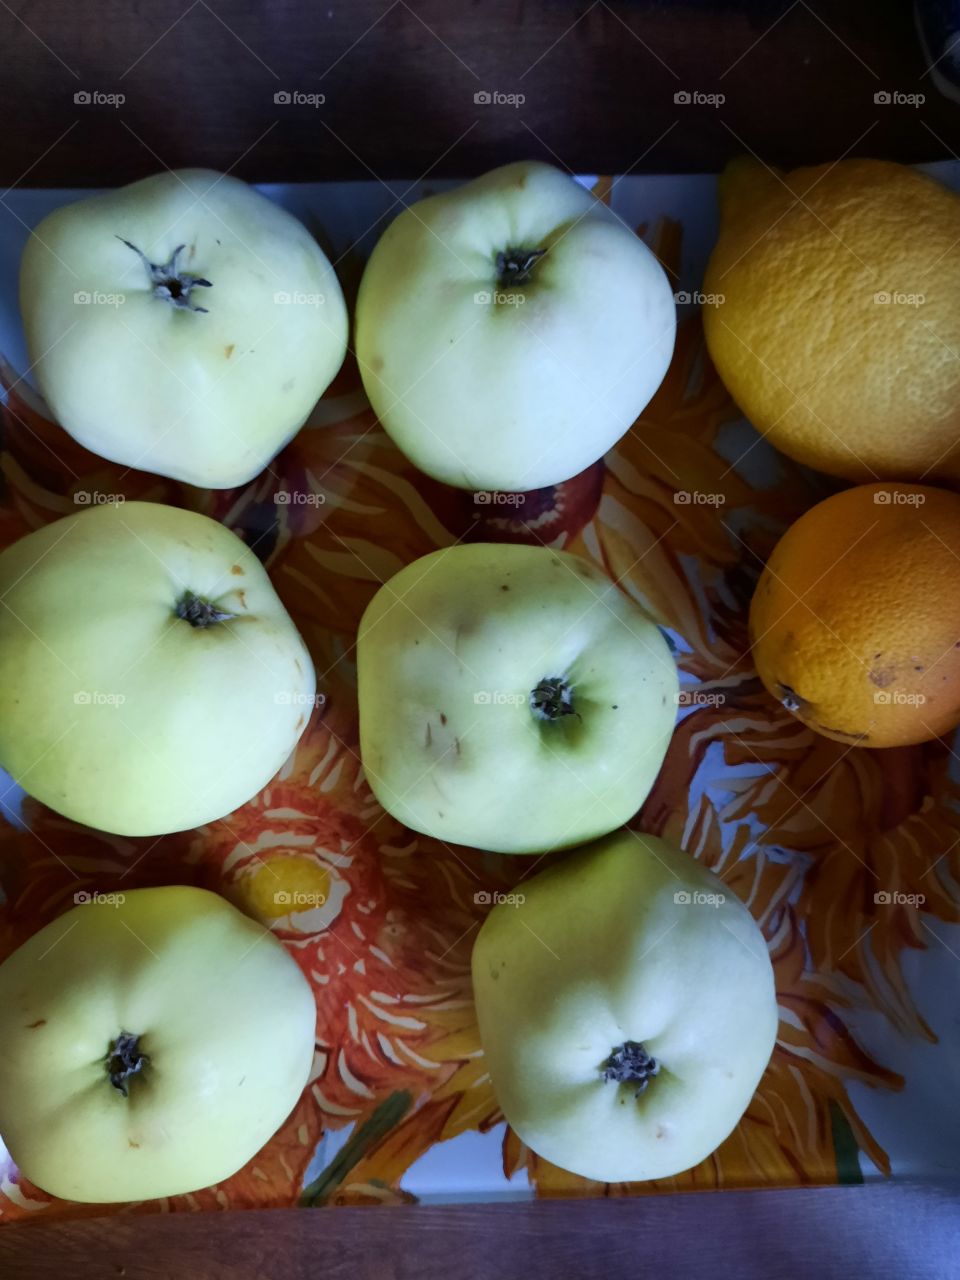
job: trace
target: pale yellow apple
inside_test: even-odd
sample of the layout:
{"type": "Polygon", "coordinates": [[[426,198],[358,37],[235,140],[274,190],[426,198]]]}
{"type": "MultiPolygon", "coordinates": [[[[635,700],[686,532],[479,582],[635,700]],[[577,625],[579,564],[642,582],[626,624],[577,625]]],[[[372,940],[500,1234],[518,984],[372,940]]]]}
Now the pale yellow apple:
{"type": "Polygon", "coordinates": [[[0,554],[0,765],[31,795],[78,822],[125,835],[150,835],[190,828],[224,816],[256,794],[285,763],[314,706],[314,672],[307,650],[256,556],[229,529],[205,516],[158,504],[137,502],[94,507],[36,530],[0,554]]]}
{"type": "Polygon", "coordinates": [[[84,446],[113,461],[206,487],[223,488],[241,484],[258,474],[297,431],[344,361],[348,325],[344,301],[333,267],[308,231],[296,218],[236,178],[201,168],[165,172],[56,209],[33,231],[22,257],[20,300],[33,375],[58,421],[84,446]]]}
{"type": "Polygon", "coordinates": [[[676,302],[661,263],[630,228],[569,175],[543,163],[512,163],[453,190],[418,201],[394,220],[376,245],[362,279],[356,311],[356,349],[364,385],[373,408],[387,432],[417,467],[440,481],[473,490],[528,490],[566,480],[597,460],[628,430],[660,385],[673,354],[676,302]]]}
{"type": "Polygon", "coordinates": [[[405,567],[380,588],[361,619],[357,649],[361,752],[366,776],[381,805],[404,824],[439,838],[502,852],[527,853],[578,844],[606,833],[630,818],[645,800],[661,766],[675,724],[678,681],[668,645],[654,622],[598,569],[580,557],[542,547],[474,543],[439,550],[405,567]]]}
{"type": "Polygon", "coordinates": [[[187,1193],[228,1178],[252,1158],[285,1120],[308,1080],[314,1051],[316,1012],[311,988],[296,963],[269,932],[212,892],[177,886],[94,895],[35,934],[0,966],[0,1135],[23,1174],[49,1194],[84,1202],[130,1201],[187,1193]]]}
{"type": "Polygon", "coordinates": [[[477,936],[472,962],[474,991],[485,1060],[502,1113],[522,1140],[544,1159],[586,1178],[609,1182],[667,1178],[700,1163],[728,1137],[749,1104],[774,1048],[778,1019],[773,973],[764,937],[745,906],[722,881],[681,850],[660,839],[625,829],[555,862],[517,887],[518,900],[494,906],[477,936]]]}

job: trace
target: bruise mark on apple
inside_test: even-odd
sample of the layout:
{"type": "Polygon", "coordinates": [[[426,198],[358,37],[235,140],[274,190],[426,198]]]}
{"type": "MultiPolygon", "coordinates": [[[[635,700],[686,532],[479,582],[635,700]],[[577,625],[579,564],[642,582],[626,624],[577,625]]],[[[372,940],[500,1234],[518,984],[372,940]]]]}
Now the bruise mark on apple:
{"type": "Polygon", "coordinates": [[[454,748],[456,756],[459,757],[462,755],[462,750],[460,738],[455,736],[454,741],[454,748]]]}
{"type": "Polygon", "coordinates": [[[432,728],[429,720],[426,725],[425,736],[425,747],[429,749],[432,745],[432,728]]]}
{"type": "Polygon", "coordinates": [[[439,712],[439,717],[441,725],[444,726],[447,724],[447,717],[445,713],[439,712]]]}
{"type": "Polygon", "coordinates": [[[27,1024],[27,1029],[37,1029],[47,1024],[47,1020],[45,1018],[41,1018],[30,1024],[27,1024]]]}
{"type": "Polygon", "coordinates": [[[295,729],[297,732],[301,731],[305,724],[305,720],[302,714],[301,714],[295,727],[295,729]]]}
{"type": "Polygon", "coordinates": [[[225,359],[231,359],[232,355],[236,348],[234,343],[232,343],[227,345],[224,349],[225,359]]]}
{"type": "Polygon", "coordinates": [[[384,367],[384,361],[382,357],[378,355],[374,355],[370,357],[369,366],[372,372],[377,373],[381,372],[384,367]]]}
{"type": "Polygon", "coordinates": [[[244,571],[242,567],[237,564],[231,566],[230,571],[232,575],[242,575],[244,571]]]}

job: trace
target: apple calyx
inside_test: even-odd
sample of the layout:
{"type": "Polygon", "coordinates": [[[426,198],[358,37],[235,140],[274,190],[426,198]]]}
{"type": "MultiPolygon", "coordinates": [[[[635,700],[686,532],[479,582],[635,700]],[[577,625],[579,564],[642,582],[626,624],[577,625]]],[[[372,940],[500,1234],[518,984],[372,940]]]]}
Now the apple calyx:
{"type": "Polygon", "coordinates": [[[547,250],[508,247],[505,251],[499,252],[496,257],[497,285],[505,290],[513,286],[530,283],[532,269],[538,260],[544,256],[547,250]]]}
{"type": "Polygon", "coordinates": [[[137,254],[147,271],[153,286],[153,296],[168,301],[176,308],[206,314],[208,310],[193,303],[190,298],[191,291],[198,287],[212,287],[212,282],[184,271],[178,270],[177,259],[186,246],[182,244],[176,248],[168,261],[163,264],[153,264],[139,248],[119,235],[121,242],[137,254]]]}
{"type": "Polygon", "coordinates": [[[181,597],[175,608],[175,616],[189,623],[192,627],[202,629],[232,619],[235,615],[219,609],[213,604],[201,598],[187,589],[181,597]]]}
{"type": "Polygon", "coordinates": [[[620,1083],[633,1081],[637,1086],[634,1097],[639,1097],[646,1089],[651,1079],[660,1072],[660,1064],[653,1056],[649,1054],[642,1043],[629,1040],[613,1050],[608,1058],[601,1066],[602,1080],[620,1083]]]}
{"type": "Polygon", "coordinates": [[[530,695],[530,704],[535,716],[540,719],[555,720],[566,715],[578,714],[573,707],[572,689],[562,677],[547,677],[540,680],[530,695]]]}
{"type": "Polygon", "coordinates": [[[124,1097],[128,1096],[127,1079],[140,1072],[150,1059],[139,1048],[139,1037],[122,1030],[113,1042],[112,1041],[105,1060],[107,1074],[111,1083],[124,1097]]]}

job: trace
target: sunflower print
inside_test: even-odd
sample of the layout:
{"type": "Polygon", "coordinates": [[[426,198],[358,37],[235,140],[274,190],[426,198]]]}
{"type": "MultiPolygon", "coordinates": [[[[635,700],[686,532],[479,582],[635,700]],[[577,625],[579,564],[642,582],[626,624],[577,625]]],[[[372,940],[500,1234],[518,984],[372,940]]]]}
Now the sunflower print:
{"type": "MultiPolygon", "coordinates": [[[[708,362],[696,313],[680,322],[673,363],[654,400],[608,457],[563,484],[525,495],[522,504],[492,508],[419,474],[390,443],[364,401],[356,366],[349,360],[308,423],[261,477],[237,490],[210,492],[113,466],[71,441],[9,366],[0,365],[5,394],[0,406],[0,545],[78,508],[78,495],[99,491],[190,507],[225,522],[260,556],[315,657],[318,699],[303,737],[279,777],[243,808],[200,830],[152,839],[124,839],[78,827],[28,798],[19,817],[6,799],[0,807],[0,956],[72,904],[74,892],[180,882],[214,889],[278,935],[316,992],[319,1034],[310,1081],[293,1113],[268,1145],[231,1179],[199,1193],[124,1207],[126,1213],[410,1201],[407,1172],[434,1145],[504,1124],[485,1069],[472,1005],[469,954],[493,889],[510,890],[535,870],[536,858],[505,858],[436,841],[402,828],[376,804],[359,764],[354,640],[360,616],[381,582],[416,557],[460,541],[521,541],[563,548],[596,562],[665,629],[677,655],[682,687],[677,729],[657,784],[632,825],[674,840],[715,871],[747,904],[766,936],[777,984],[781,1023],[773,1059],[740,1126],[701,1166],[663,1182],[603,1186],[541,1161],[507,1127],[502,1142],[503,1187],[527,1184],[539,1196],[592,1196],[860,1180],[862,1162],[888,1175],[891,1158],[858,1114],[848,1091],[855,1082],[895,1094],[905,1080],[861,1046],[849,1024],[855,1010],[879,1012],[901,1036],[933,1040],[903,976],[905,952],[933,945],[935,921],[960,922],[960,795],[948,743],[876,753],[817,738],[766,695],[752,667],[746,631],[747,604],[761,566],[783,528],[835,485],[781,458],[758,483],[745,460],[763,453],[708,362]],[[906,906],[877,905],[880,887],[900,891],[906,906]],[[722,495],[710,505],[683,500],[694,491],[722,495]],[[924,916],[908,900],[925,897],[924,916]]],[[[95,1214],[118,1209],[58,1202],[25,1181],[7,1156],[0,1160],[0,1218],[95,1214]]],[[[667,221],[643,233],[666,263],[679,264],[683,229],[667,221]]]]}

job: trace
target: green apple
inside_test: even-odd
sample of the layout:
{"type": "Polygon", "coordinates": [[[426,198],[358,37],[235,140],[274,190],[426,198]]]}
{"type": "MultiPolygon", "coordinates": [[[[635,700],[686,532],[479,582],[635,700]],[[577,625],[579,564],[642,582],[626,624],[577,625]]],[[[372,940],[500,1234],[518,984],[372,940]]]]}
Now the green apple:
{"type": "Polygon", "coordinates": [[[242,484],[258,474],[300,427],[342,364],[347,342],[347,312],[334,270],[314,239],[295,218],[239,180],[205,169],[165,172],[55,210],[33,231],[24,252],[21,274],[21,308],[33,373],[55,417],[82,445],[113,461],[206,487],[222,488],[242,484]]]}
{"type": "Polygon", "coordinates": [[[731,1133],[747,1107],[772,1054],[778,1022],[773,973],[764,937],[746,908],[718,878],[685,853],[662,840],[624,829],[555,863],[519,886],[520,892],[493,908],[478,934],[472,960],[474,993],[485,1059],[502,1112],[519,1137],[544,1159],[581,1176],[607,1182],[668,1178],[701,1162],[731,1133]]]}
{"type": "Polygon", "coordinates": [[[314,703],[314,671],[305,647],[256,556],[228,529],[205,516],[157,504],[139,502],[99,506],[44,526],[0,553],[0,764],[28,792],[64,815],[102,830],[128,835],[149,835],[190,828],[225,815],[255,795],[285,763],[308,719],[314,703]]]}
{"type": "Polygon", "coordinates": [[[678,682],[670,649],[656,625],[598,569],[578,557],[543,547],[475,543],[439,550],[405,567],[378,590],[360,622],[357,651],[361,750],[365,773],[381,805],[403,823],[438,838],[507,853],[537,852],[581,843],[614,829],[635,813],[648,794],[662,762],[675,724],[678,682]]]}
{"type": "Polygon", "coordinates": [[[356,314],[356,350],[366,393],[384,428],[417,467],[440,481],[473,490],[528,490],[566,480],[593,463],[626,432],[657,390],[671,360],[675,334],[675,302],[665,271],[637,235],[580,184],[557,169],[541,163],[511,163],[448,193],[431,196],[402,211],[377,243],[361,281],[356,314]]]}
{"type": "Polygon", "coordinates": [[[0,965],[0,1134],[22,1173],[49,1194],[85,1203],[141,1200],[190,1192],[229,1177],[253,1157],[289,1115],[309,1077],[315,1042],[316,1009],[309,983],[280,943],[266,930],[215,894],[197,888],[178,886],[105,894],[75,894],[80,904],[38,932],[0,965]]]}

